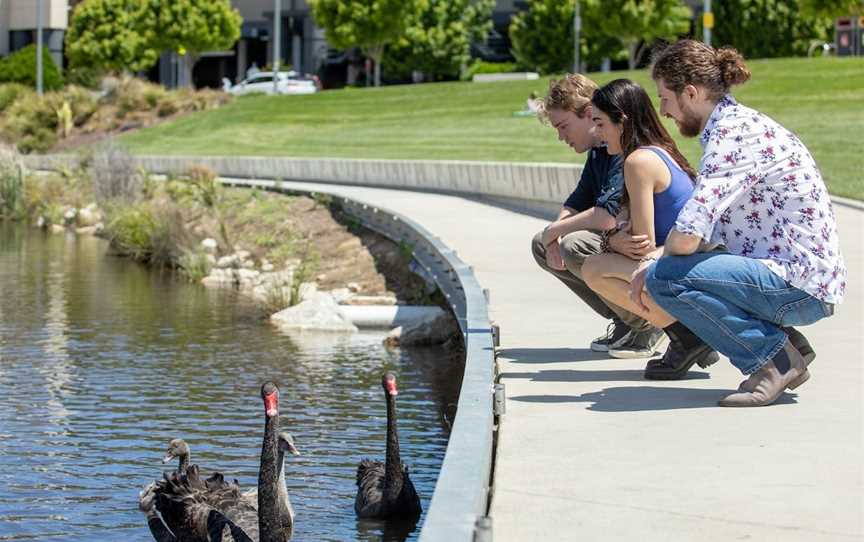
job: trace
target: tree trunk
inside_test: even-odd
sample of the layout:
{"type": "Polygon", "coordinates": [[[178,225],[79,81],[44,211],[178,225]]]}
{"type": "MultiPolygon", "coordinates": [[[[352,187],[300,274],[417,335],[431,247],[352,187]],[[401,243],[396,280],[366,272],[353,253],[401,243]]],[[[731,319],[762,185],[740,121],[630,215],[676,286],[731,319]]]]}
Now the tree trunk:
{"type": "Polygon", "coordinates": [[[373,70],[374,72],[374,84],[376,87],[380,87],[381,70],[380,63],[383,56],[385,46],[383,45],[376,45],[368,48],[367,54],[372,60],[374,64],[373,70]]]}
{"type": "Polygon", "coordinates": [[[635,70],[639,64],[644,54],[648,47],[648,42],[637,39],[627,44],[628,54],[628,65],[630,70],[635,70]]]}
{"type": "Polygon", "coordinates": [[[194,88],[193,77],[193,69],[199,58],[199,55],[187,54],[182,57],[182,62],[181,79],[178,83],[178,86],[184,88],[194,88]]]}
{"type": "Polygon", "coordinates": [[[639,44],[638,40],[627,42],[628,58],[628,66],[629,70],[635,70],[637,62],[637,52],[639,44]]]}

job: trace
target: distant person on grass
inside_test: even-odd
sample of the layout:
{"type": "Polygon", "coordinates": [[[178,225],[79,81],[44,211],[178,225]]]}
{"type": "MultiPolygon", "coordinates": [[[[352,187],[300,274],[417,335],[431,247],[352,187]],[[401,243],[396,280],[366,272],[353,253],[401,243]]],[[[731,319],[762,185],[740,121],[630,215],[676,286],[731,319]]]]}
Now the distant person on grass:
{"type": "MultiPolygon", "coordinates": [[[[696,173],[663,126],[646,91],[636,83],[627,79],[617,79],[599,88],[592,96],[593,118],[597,134],[606,145],[610,155],[622,156],[625,188],[621,201],[623,209],[618,218],[618,228],[607,233],[609,242],[605,252],[588,257],[582,268],[583,279],[598,294],[628,311],[641,315],[659,328],[668,322],[652,320],[653,313],[644,311],[631,300],[629,293],[631,276],[639,266],[657,259],[681,209],[692,195],[696,173]]],[[[681,324],[676,323],[663,329],[671,343],[662,359],[651,360],[645,370],[645,378],[668,380],[683,378],[691,367],[697,363],[704,368],[719,360],[718,354],[681,324]]],[[[615,355],[614,347],[609,353],[615,355]]]]}
{"type": "Polygon", "coordinates": [[[748,81],[750,74],[741,55],[730,47],[717,50],[693,40],[681,40],[658,53],[652,65],[652,76],[657,86],[662,113],[674,120],[683,136],[700,137],[704,152],[693,196],[682,209],[657,261],[640,263],[631,282],[631,296],[661,326],[674,325],[676,319],[712,347],[723,354],[748,378],[741,383],[738,391],[720,400],[721,406],[742,407],[770,405],[787,389],[795,389],[809,378],[808,365],[816,355],[806,338],[791,326],[809,325],[833,314],[834,305],[842,301],[846,285],[846,269],[840,253],[836,223],[827,190],[812,155],[795,135],[763,114],[737,103],[729,93],[730,87],[748,81]],[[708,251],[721,243],[729,252],[708,251]],[[644,284],[651,298],[642,293],[644,284]]]}
{"type": "Polygon", "coordinates": [[[556,219],[532,239],[532,251],[535,259],[541,268],[558,278],[600,316],[611,321],[606,333],[594,340],[590,346],[593,351],[608,351],[613,348],[623,357],[649,356],[654,353],[663,334],[643,319],[602,299],[584,282],[581,272],[582,265],[586,258],[601,251],[602,231],[615,227],[615,217],[619,212],[623,181],[620,156],[610,155],[595,133],[592,118],[593,110],[590,100],[597,87],[591,80],[579,74],[571,74],[560,80],[550,82],[550,86],[539,112],[540,119],[550,124],[557,130],[559,139],[578,153],[588,153],[581,177],[575,189],[564,203],[556,219]]]}

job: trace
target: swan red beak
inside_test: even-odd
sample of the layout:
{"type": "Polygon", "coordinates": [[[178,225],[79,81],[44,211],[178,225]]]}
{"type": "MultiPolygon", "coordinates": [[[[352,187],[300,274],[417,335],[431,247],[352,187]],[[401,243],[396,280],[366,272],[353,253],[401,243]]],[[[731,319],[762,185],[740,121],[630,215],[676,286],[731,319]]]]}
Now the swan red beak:
{"type": "Polygon", "coordinates": [[[264,402],[265,412],[268,417],[274,417],[278,415],[278,390],[272,393],[263,397],[264,402]]]}
{"type": "Polygon", "coordinates": [[[391,378],[385,381],[385,387],[388,394],[392,396],[397,396],[398,392],[395,379],[391,378]]]}

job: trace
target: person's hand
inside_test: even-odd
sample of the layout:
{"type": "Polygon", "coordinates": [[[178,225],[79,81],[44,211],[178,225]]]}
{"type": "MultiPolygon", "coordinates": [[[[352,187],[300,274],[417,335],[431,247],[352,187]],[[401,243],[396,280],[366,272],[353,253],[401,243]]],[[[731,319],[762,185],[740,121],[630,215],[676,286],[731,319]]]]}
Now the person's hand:
{"type": "Polygon", "coordinates": [[[560,236],[557,229],[557,223],[553,222],[548,225],[543,231],[542,234],[541,241],[545,247],[547,247],[554,242],[556,242],[560,236]]]}
{"type": "Polygon", "coordinates": [[[643,300],[643,292],[648,268],[654,260],[646,260],[641,262],[637,268],[632,274],[630,280],[630,299],[636,306],[641,308],[645,312],[651,312],[643,300]]]}
{"type": "Polygon", "coordinates": [[[647,254],[652,250],[651,243],[648,235],[631,235],[628,229],[621,229],[609,238],[609,247],[616,252],[634,260],[638,260],[647,254]]]}
{"type": "Polygon", "coordinates": [[[546,264],[552,269],[560,271],[566,270],[561,253],[559,242],[556,240],[546,247],[546,264]]]}

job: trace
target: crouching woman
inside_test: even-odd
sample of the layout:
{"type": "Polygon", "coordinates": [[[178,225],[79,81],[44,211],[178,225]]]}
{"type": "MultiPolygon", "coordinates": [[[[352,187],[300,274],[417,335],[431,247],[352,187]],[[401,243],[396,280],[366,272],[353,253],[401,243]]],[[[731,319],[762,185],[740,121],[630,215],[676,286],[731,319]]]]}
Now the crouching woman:
{"type": "MultiPolygon", "coordinates": [[[[617,79],[598,89],[592,99],[594,124],[599,136],[606,143],[609,154],[622,154],[625,186],[622,202],[624,210],[618,218],[618,229],[608,233],[606,252],[587,258],[582,269],[584,280],[598,295],[644,318],[663,331],[670,339],[669,347],[662,358],[649,361],[645,371],[645,378],[670,380],[683,378],[694,363],[706,367],[719,359],[718,354],[687,329],[649,301],[648,310],[632,301],[630,294],[630,279],[643,262],[657,259],[662,252],[662,247],[681,209],[692,194],[695,171],[681,153],[661,122],[645,90],[636,83],[626,79],[617,79]]],[[[610,355],[617,358],[616,353],[612,348],[610,355]]]]}

